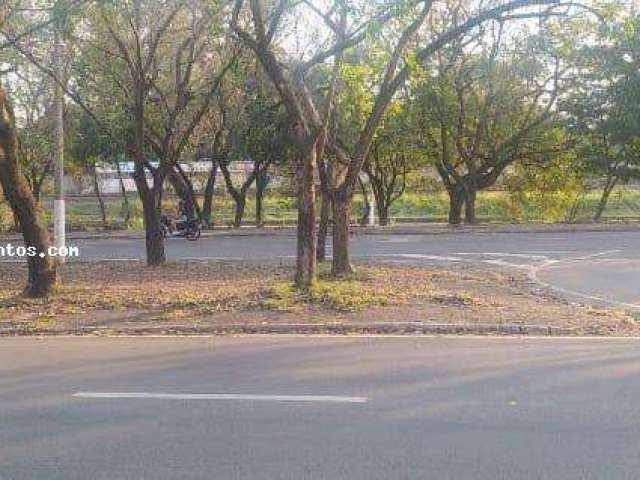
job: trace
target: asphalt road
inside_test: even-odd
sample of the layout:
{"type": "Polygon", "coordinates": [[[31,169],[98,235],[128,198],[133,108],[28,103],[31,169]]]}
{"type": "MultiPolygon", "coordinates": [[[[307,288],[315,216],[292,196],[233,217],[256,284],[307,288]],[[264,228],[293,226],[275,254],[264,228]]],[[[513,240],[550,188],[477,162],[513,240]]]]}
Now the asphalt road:
{"type": "Polygon", "coordinates": [[[396,480],[533,479],[638,479],[640,470],[637,440],[640,434],[640,339],[439,338],[348,338],[248,337],[242,338],[96,338],[0,339],[0,477],[4,480],[260,479],[396,480]],[[73,396],[79,392],[106,396],[147,393],[147,398],[92,398],[73,396]],[[182,397],[195,394],[235,395],[231,397],[182,397]]]}
{"type": "MultiPolygon", "coordinates": [[[[417,262],[467,262],[497,264],[524,270],[533,278],[579,300],[599,304],[609,304],[630,309],[640,309],[640,232],[555,233],[472,233],[429,235],[362,235],[352,237],[352,250],[354,257],[372,257],[394,261],[417,262]]],[[[271,259],[292,256],[295,251],[295,239],[291,236],[218,236],[191,243],[177,237],[167,241],[167,250],[169,258],[195,258],[271,259]]],[[[75,244],[80,247],[81,258],[134,259],[144,260],[144,242],[139,239],[105,239],[101,240],[78,240],[75,244]]]]}

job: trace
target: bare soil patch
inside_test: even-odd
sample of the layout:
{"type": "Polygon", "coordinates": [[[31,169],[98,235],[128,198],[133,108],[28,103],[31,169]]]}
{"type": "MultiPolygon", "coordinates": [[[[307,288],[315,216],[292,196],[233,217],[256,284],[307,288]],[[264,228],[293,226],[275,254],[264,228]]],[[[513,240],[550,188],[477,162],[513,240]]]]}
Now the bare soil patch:
{"type": "Polygon", "coordinates": [[[464,326],[464,333],[484,333],[487,325],[551,327],[573,334],[634,335],[639,333],[638,322],[628,313],[573,304],[530,283],[525,276],[517,272],[466,265],[428,267],[388,263],[359,263],[355,274],[347,278],[331,279],[324,270],[318,285],[309,293],[296,292],[291,286],[292,266],[286,263],[220,261],[178,262],[155,268],[148,268],[138,263],[71,262],[60,269],[61,283],[57,295],[47,300],[28,300],[19,295],[26,278],[26,267],[13,264],[0,265],[0,334],[117,333],[171,332],[180,333],[232,332],[236,327],[274,325],[286,333],[288,325],[313,325],[315,331],[341,332],[340,326],[351,325],[351,332],[368,325],[382,325],[381,332],[393,332],[394,325],[406,324],[464,326]]]}

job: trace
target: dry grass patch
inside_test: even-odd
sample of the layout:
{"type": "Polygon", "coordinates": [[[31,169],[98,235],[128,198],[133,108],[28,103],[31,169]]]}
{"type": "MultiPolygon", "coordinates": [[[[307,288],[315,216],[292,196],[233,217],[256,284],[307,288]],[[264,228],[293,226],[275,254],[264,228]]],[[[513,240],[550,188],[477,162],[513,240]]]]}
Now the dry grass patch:
{"type": "Polygon", "coordinates": [[[135,310],[166,313],[177,311],[187,312],[191,315],[204,315],[222,311],[248,308],[258,300],[261,287],[266,281],[287,274],[287,269],[276,265],[266,266],[238,264],[228,264],[224,262],[172,262],[160,267],[148,268],[137,262],[125,263],[92,262],[88,263],[69,263],[60,270],[61,281],[54,296],[45,300],[34,300],[21,297],[19,287],[24,283],[26,274],[24,268],[13,266],[11,271],[2,271],[2,278],[10,277],[0,287],[0,319],[15,318],[53,317],[70,314],[86,314],[96,311],[112,311],[135,310]]]}
{"type": "Polygon", "coordinates": [[[298,312],[313,306],[337,312],[357,312],[372,306],[382,306],[401,302],[396,292],[386,290],[376,277],[377,269],[370,267],[361,268],[351,275],[333,279],[329,273],[329,269],[326,265],[321,267],[318,280],[308,291],[302,291],[296,288],[290,281],[284,280],[273,281],[262,291],[262,298],[258,305],[259,307],[278,311],[294,311],[298,312]]]}
{"type": "Polygon", "coordinates": [[[2,275],[5,280],[0,287],[0,319],[42,319],[68,315],[90,314],[97,311],[119,311],[132,310],[182,316],[203,316],[221,312],[267,310],[298,312],[312,306],[324,311],[356,312],[372,306],[399,305],[416,300],[433,299],[438,302],[450,297],[438,291],[434,284],[434,275],[421,269],[410,269],[387,266],[359,266],[355,274],[346,277],[332,278],[327,267],[321,268],[318,282],[307,293],[296,290],[291,281],[292,266],[276,263],[210,262],[172,262],[160,267],[148,268],[138,263],[69,263],[60,269],[61,282],[55,295],[48,299],[33,300],[22,297],[19,287],[25,282],[26,270],[20,266],[2,267],[2,275]]]}
{"type": "Polygon", "coordinates": [[[89,263],[70,262],[60,270],[61,281],[56,295],[47,300],[28,300],[19,294],[27,276],[25,266],[0,264],[0,328],[19,327],[27,331],[49,330],[66,331],[82,328],[133,328],[159,326],[195,327],[230,324],[299,323],[350,323],[418,322],[460,324],[489,323],[493,324],[518,323],[567,327],[590,333],[637,333],[637,321],[625,313],[579,306],[539,291],[518,273],[467,266],[425,266],[385,263],[366,263],[358,265],[355,274],[336,279],[329,275],[328,266],[322,266],[317,284],[307,292],[297,291],[292,284],[293,266],[280,262],[193,261],[169,263],[163,267],[149,268],[138,262],[130,263],[103,262],[89,263]]]}

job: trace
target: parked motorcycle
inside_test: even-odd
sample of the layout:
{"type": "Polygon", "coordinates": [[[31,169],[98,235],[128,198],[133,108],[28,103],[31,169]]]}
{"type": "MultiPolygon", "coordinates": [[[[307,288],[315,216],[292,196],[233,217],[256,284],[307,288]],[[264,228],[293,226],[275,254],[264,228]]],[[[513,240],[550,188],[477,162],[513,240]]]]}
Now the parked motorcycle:
{"type": "Polygon", "coordinates": [[[174,222],[170,220],[168,216],[162,214],[161,223],[162,232],[164,237],[182,236],[190,241],[197,241],[201,235],[201,226],[199,221],[195,220],[191,220],[174,222]]]}

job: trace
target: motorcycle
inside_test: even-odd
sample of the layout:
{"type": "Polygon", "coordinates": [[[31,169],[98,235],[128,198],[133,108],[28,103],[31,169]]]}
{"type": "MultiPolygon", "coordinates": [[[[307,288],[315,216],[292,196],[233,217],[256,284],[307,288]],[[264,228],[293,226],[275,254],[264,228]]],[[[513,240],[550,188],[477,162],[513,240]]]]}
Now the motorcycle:
{"type": "Polygon", "coordinates": [[[184,221],[172,222],[167,215],[161,215],[161,225],[163,237],[183,236],[186,239],[190,241],[197,241],[201,235],[201,224],[196,219],[184,221]]]}

